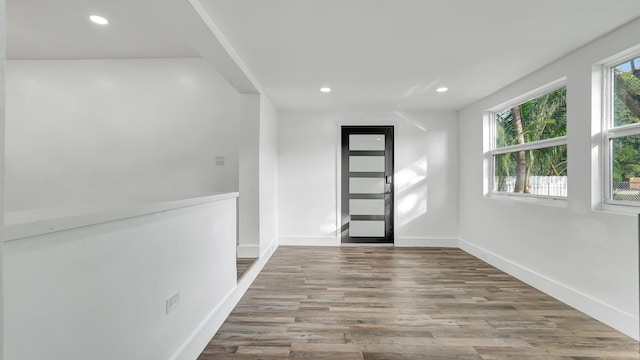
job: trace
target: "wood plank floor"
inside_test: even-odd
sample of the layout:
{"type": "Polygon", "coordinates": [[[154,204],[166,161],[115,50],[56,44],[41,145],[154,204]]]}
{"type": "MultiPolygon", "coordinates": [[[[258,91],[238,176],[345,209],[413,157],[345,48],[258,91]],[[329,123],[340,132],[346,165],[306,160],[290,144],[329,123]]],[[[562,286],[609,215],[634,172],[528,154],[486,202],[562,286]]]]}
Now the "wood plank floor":
{"type": "Polygon", "coordinates": [[[640,359],[638,342],[581,313],[458,249],[358,247],[279,247],[251,287],[201,355],[198,360],[229,359],[397,359],[622,359],[640,359]]]}
{"type": "Polygon", "coordinates": [[[237,276],[237,280],[240,280],[244,274],[254,263],[257,259],[255,258],[237,258],[236,260],[237,276]]]}

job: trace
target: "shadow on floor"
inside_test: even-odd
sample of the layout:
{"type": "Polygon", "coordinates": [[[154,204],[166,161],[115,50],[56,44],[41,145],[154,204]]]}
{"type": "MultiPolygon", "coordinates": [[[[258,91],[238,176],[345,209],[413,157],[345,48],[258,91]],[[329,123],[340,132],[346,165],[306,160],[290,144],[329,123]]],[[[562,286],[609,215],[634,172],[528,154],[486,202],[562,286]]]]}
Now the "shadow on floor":
{"type": "Polygon", "coordinates": [[[237,258],[236,260],[237,274],[237,280],[239,281],[249,268],[254,264],[257,259],[258,258],[237,258]]]}

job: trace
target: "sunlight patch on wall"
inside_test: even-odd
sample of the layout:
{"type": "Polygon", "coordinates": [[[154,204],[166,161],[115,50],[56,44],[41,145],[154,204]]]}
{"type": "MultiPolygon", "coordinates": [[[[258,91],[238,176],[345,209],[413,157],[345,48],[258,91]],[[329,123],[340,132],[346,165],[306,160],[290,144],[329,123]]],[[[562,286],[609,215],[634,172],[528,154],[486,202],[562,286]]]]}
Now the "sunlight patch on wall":
{"type": "Polygon", "coordinates": [[[401,119],[413,125],[422,131],[426,132],[427,130],[425,126],[421,123],[418,121],[411,118],[410,115],[406,115],[399,111],[394,111],[393,114],[397,116],[401,119]]]}
{"type": "Polygon", "coordinates": [[[400,227],[427,213],[427,157],[424,156],[420,159],[396,173],[396,188],[398,200],[398,218],[400,227]]]}
{"type": "Polygon", "coordinates": [[[424,156],[412,164],[397,172],[395,180],[397,192],[401,192],[410,187],[426,179],[427,175],[427,160],[426,156],[424,156]]]}
{"type": "Polygon", "coordinates": [[[315,228],[319,229],[322,234],[331,235],[336,235],[336,212],[333,212],[320,220],[311,224],[311,228],[315,228]]]}

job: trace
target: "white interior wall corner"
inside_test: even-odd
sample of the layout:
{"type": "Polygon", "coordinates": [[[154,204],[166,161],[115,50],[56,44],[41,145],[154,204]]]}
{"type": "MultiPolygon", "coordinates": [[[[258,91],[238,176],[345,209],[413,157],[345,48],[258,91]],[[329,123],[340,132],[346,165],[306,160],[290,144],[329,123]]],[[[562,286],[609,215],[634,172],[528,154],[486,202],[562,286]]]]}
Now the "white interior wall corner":
{"type": "Polygon", "coordinates": [[[3,204],[0,207],[0,360],[3,360],[4,346],[4,284],[3,277],[4,268],[3,264],[4,260],[3,252],[4,244],[4,209],[5,199],[4,195],[5,187],[4,181],[5,177],[5,168],[4,164],[5,158],[5,72],[6,46],[6,11],[5,0],[0,0],[0,204],[3,204]]]}
{"type": "MultiPolygon", "coordinates": [[[[395,129],[396,215],[395,234],[397,238],[416,239],[456,238],[458,234],[457,207],[458,149],[457,118],[455,112],[337,112],[315,112],[294,111],[281,113],[278,140],[278,193],[279,235],[282,243],[294,244],[298,240],[302,245],[322,241],[334,244],[340,225],[339,175],[340,133],[340,125],[393,125],[395,129]]],[[[417,241],[425,245],[429,241],[417,241]]]]}
{"type": "Polygon", "coordinates": [[[252,94],[240,94],[239,115],[240,120],[239,141],[239,214],[238,218],[239,224],[239,246],[254,245],[260,246],[260,200],[259,185],[260,173],[259,169],[260,155],[260,95],[252,94]]]}
{"type": "Polygon", "coordinates": [[[594,110],[593,101],[602,101],[593,94],[593,66],[638,44],[640,18],[581,48],[459,111],[459,133],[460,164],[459,221],[459,235],[467,249],[472,248],[482,249],[494,259],[502,259],[504,265],[516,270],[516,275],[524,279],[528,278],[540,289],[597,319],[633,337],[638,339],[639,287],[638,219],[635,215],[599,211],[593,204],[594,191],[592,183],[599,183],[600,171],[593,170],[599,166],[593,158],[593,141],[594,129],[600,120],[601,112],[594,110]],[[565,207],[554,207],[517,201],[486,198],[482,185],[488,175],[483,144],[483,117],[487,110],[566,76],[570,107],[567,112],[570,179],[569,195],[565,207]]]}
{"type": "Polygon", "coordinates": [[[266,95],[260,95],[260,102],[259,169],[259,193],[260,253],[264,252],[269,247],[272,242],[277,241],[277,224],[278,220],[277,207],[277,196],[278,190],[277,186],[278,158],[278,125],[279,115],[277,109],[266,95]]]}

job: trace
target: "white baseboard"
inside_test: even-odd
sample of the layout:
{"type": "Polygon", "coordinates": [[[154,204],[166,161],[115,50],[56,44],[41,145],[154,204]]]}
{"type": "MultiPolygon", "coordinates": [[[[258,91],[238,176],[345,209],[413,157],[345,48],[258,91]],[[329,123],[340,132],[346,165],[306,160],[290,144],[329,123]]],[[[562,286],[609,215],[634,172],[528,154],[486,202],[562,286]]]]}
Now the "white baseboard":
{"type": "Polygon", "coordinates": [[[535,288],[596,319],[637,340],[640,340],[639,318],[620,309],[611,306],[601,301],[548,277],[534,271],[467,241],[459,239],[459,248],[528,284],[535,288]]]}
{"type": "MultiPolygon", "coordinates": [[[[273,239],[275,240],[263,251],[261,255],[252,266],[248,269],[232,291],[228,293],[222,301],[217,305],[177,352],[171,358],[171,360],[194,360],[199,356],[235,307],[239,301],[256,278],[269,259],[278,247],[277,239],[273,239]]],[[[260,248],[256,244],[255,248],[260,248]]]]}
{"type": "Polygon", "coordinates": [[[260,254],[260,246],[257,244],[253,244],[251,245],[238,245],[237,248],[237,257],[240,258],[258,258],[260,254]]]}
{"type": "MultiPolygon", "coordinates": [[[[355,243],[353,244],[341,244],[341,240],[336,237],[317,237],[295,236],[283,236],[279,238],[279,245],[306,246],[361,246],[362,244],[355,243]]],[[[395,240],[394,246],[401,247],[449,247],[458,248],[458,238],[433,238],[411,237],[397,237],[395,240]]]]}
{"type": "Polygon", "coordinates": [[[340,246],[341,242],[339,238],[335,237],[317,237],[295,236],[281,236],[279,239],[279,245],[307,246],[340,246]]]}
{"type": "Polygon", "coordinates": [[[458,238],[434,238],[412,237],[396,237],[394,240],[394,246],[399,247],[441,247],[458,248],[458,238]]]}
{"type": "MultiPolygon", "coordinates": [[[[278,238],[274,238],[270,244],[264,249],[260,255],[261,260],[263,258],[267,259],[268,260],[278,248],[279,244],[278,238]]],[[[264,264],[260,267],[261,270],[264,265],[264,264]]],[[[256,275],[257,277],[257,272],[256,275]]],[[[266,260],[265,261],[266,264],[266,260]]]]}

